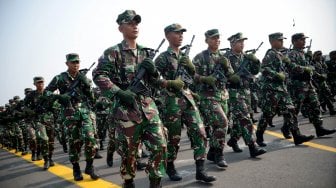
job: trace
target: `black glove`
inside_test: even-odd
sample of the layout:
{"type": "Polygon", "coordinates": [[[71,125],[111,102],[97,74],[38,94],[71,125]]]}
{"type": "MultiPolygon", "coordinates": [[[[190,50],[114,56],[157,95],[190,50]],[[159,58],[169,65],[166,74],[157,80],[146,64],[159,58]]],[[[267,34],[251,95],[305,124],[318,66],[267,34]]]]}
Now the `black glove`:
{"type": "Polygon", "coordinates": [[[156,73],[156,69],[153,61],[151,58],[145,58],[139,65],[139,69],[142,68],[146,69],[146,71],[147,73],[152,75],[156,73]]]}
{"type": "Polygon", "coordinates": [[[137,95],[133,92],[129,90],[122,90],[120,89],[116,94],[122,102],[123,102],[130,105],[134,104],[136,102],[135,99],[135,98],[137,95]]]}
{"type": "Polygon", "coordinates": [[[66,93],[64,94],[56,95],[57,100],[58,98],[59,103],[65,106],[70,102],[71,97],[67,94],[66,93]]]}

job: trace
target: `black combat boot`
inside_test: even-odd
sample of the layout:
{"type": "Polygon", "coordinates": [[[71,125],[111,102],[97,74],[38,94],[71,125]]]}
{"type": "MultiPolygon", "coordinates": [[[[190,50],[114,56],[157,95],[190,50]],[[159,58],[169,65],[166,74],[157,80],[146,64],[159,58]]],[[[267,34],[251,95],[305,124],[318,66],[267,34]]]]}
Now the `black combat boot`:
{"type": "Polygon", "coordinates": [[[284,122],[283,128],[282,126],[281,131],[283,135],[286,139],[290,139],[293,137],[290,135],[290,131],[288,127],[287,128],[287,124],[286,126],[284,122]]]}
{"type": "Polygon", "coordinates": [[[224,158],[224,156],[223,149],[219,148],[216,148],[215,153],[215,162],[218,169],[226,169],[224,168],[228,167],[228,165],[224,158]]]}
{"type": "Polygon", "coordinates": [[[268,145],[265,143],[264,142],[263,134],[265,133],[259,130],[257,130],[256,133],[256,142],[260,147],[264,147],[268,145]]]}
{"type": "Polygon", "coordinates": [[[38,148],[36,153],[37,157],[38,162],[40,160],[42,160],[41,150],[38,148]]]}
{"type": "Polygon", "coordinates": [[[196,180],[203,181],[209,183],[215,181],[216,181],[216,177],[214,176],[208,176],[206,172],[205,173],[204,162],[206,161],[202,160],[196,160],[196,180]]]}
{"type": "Polygon", "coordinates": [[[44,170],[47,170],[50,166],[49,159],[47,155],[45,156],[43,156],[44,162],[44,170]]]}
{"type": "Polygon", "coordinates": [[[32,161],[36,161],[37,160],[36,151],[32,150],[32,154],[31,159],[32,161]]]}
{"type": "Polygon", "coordinates": [[[73,173],[74,179],[75,181],[79,181],[83,180],[83,177],[81,173],[80,167],[78,162],[74,162],[76,163],[72,163],[73,167],[73,173]]]}
{"type": "Polygon", "coordinates": [[[215,160],[215,148],[211,147],[210,147],[208,152],[207,155],[207,160],[212,161],[214,162],[215,160]]]}
{"type": "Polygon", "coordinates": [[[125,180],[123,184],[123,188],[135,188],[135,185],[133,179],[127,179],[129,180],[125,180]]]}
{"type": "Polygon", "coordinates": [[[87,162],[86,163],[85,174],[91,175],[90,176],[92,180],[96,180],[99,179],[99,175],[96,174],[94,168],[93,163],[93,159],[89,159],[85,161],[87,162]]]}
{"type": "Polygon", "coordinates": [[[166,172],[169,177],[171,181],[179,181],[183,178],[182,177],[176,170],[173,162],[167,162],[167,167],[166,172]]]}
{"type": "Polygon", "coordinates": [[[21,150],[22,153],[20,154],[23,156],[28,154],[28,153],[27,149],[23,148],[21,150]]]}
{"type": "Polygon", "coordinates": [[[314,124],[314,125],[316,132],[317,137],[321,137],[323,136],[332,134],[336,132],[336,130],[334,129],[327,129],[322,126],[322,123],[317,123],[319,124],[314,124]]]}
{"type": "Polygon", "coordinates": [[[49,157],[49,162],[50,166],[55,166],[55,164],[53,160],[52,159],[52,154],[49,154],[48,159],[49,157]]]}
{"type": "Polygon", "coordinates": [[[253,113],[250,113],[250,116],[253,123],[259,122],[257,121],[259,120],[254,119],[253,115],[254,117],[253,113]]]}
{"type": "Polygon", "coordinates": [[[107,153],[106,162],[109,167],[112,167],[113,165],[113,152],[111,152],[108,148],[107,153]]]}
{"type": "Polygon", "coordinates": [[[95,149],[96,151],[94,158],[97,159],[99,159],[104,158],[99,154],[99,150],[97,149],[95,149]]]}
{"type": "Polygon", "coordinates": [[[150,188],[161,188],[162,186],[161,182],[161,178],[149,178],[150,182],[150,188]]]}
{"type": "Polygon", "coordinates": [[[69,152],[68,151],[67,143],[63,143],[62,147],[63,145],[63,152],[65,153],[69,152]]]}
{"type": "Polygon", "coordinates": [[[273,123],[273,118],[266,118],[266,121],[269,127],[275,127],[275,125],[273,123]]]}
{"type": "Polygon", "coordinates": [[[298,145],[311,140],[315,137],[312,135],[308,136],[302,135],[298,129],[294,130],[296,129],[292,129],[292,133],[294,140],[295,145],[298,145]]]}
{"type": "Polygon", "coordinates": [[[100,140],[100,150],[104,150],[103,141],[104,140],[100,140]]]}
{"type": "Polygon", "coordinates": [[[248,145],[250,153],[251,158],[254,158],[267,152],[266,150],[259,148],[256,147],[255,143],[252,143],[248,145]]]}
{"type": "Polygon", "coordinates": [[[146,162],[142,162],[140,158],[138,158],[136,162],[137,171],[138,170],[145,170],[147,166],[147,163],[146,162]]]}
{"type": "Polygon", "coordinates": [[[234,138],[230,138],[228,142],[227,143],[228,146],[232,147],[233,151],[237,153],[243,152],[242,151],[241,147],[240,149],[239,147],[236,140],[234,138]]]}

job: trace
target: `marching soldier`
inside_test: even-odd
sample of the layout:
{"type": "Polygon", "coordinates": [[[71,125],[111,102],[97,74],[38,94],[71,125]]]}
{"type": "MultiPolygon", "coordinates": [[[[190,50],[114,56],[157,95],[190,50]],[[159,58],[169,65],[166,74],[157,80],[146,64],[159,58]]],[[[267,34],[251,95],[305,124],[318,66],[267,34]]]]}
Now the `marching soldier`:
{"type": "Polygon", "coordinates": [[[310,66],[309,68],[309,63],[305,56],[304,50],[305,46],[305,41],[308,37],[303,34],[305,33],[295,33],[292,37],[293,50],[290,51],[288,56],[291,62],[295,65],[299,65],[305,67],[302,69],[297,69],[293,68],[289,69],[290,78],[293,87],[291,87],[292,91],[292,98],[296,109],[296,113],[300,112],[301,107],[303,102],[307,102],[309,106],[308,111],[308,115],[312,122],[316,131],[316,135],[319,137],[326,135],[332,134],[336,132],[336,130],[330,130],[323,127],[323,121],[321,117],[320,105],[317,94],[315,88],[312,83],[312,76],[314,71],[310,66]]]}
{"type": "Polygon", "coordinates": [[[207,159],[215,162],[218,168],[222,169],[228,166],[224,158],[224,149],[227,130],[228,123],[228,119],[222,105],[222,101],[225,100],[224,94],[226,90],[227,78],[233,74],[233,70],[228,60],[224,55],[224,53],[219,50],[220,42],[220,35],[218,29],[210,29],[205,34],[205,41],[208,46],[208,48],[195,56],[193,60],[196,70],[195,81],[196,79],[195,90],[200,96],[200,103],[199,108],[206,126],[211,126],[210,147],[207,155],[207,159]]]}
{"type": "Polygon", "coordinates": [[[229,60],[235,73],[229,79],[229,103],[230,111],[232,116],[233,124],[231,132],[231,137],[227,144],[232,147],[235,152],[242,152],[237,143],[241,136],[243,137],[245,144],[249,147],[250,155],[253,158],[260,155],[266,153],[266,150],[257,147],[254,140],[253,135],[253,124],[252,119],[250,115],[250,87],[249,85],[251,77],[259,72],[260,66],[260,61],[252,54],[244,54],[243,50],[244,48],[244,42],[247,38],[243,37],[243,33],[237,33],[228,38],[230,42],[231,48],[225,55],[229,60]]]}
{"type": "Polygon", "coordinates": [[[103,56],[99,58],[99,64],[93,72],[93,78],[95,83],[99,88],[104,96],[113,101],[114,105],[114,116],[117,133],[117,138],[118,152],[121,156],[121,161],[120,173],[124,182],[123,186],[128,188],[135,187],[134,180],[136,173],[136,159],[140,142],[144,142],[151,153],[147,166],[146,171],[149,175],[150,187],[154,188],[161,186],[161,179],[164,175],[166,155],[166,146],[165,130],[160,119],[157,108],[151,95],[151,90],[165,85],[159,81],[159,75],[151,58],[149,58],[150,53],[148,49],[138,44],[136,40],[138,36],[139,30],[138,25],[141,21],[141,16],[137,14],[134,10],[127,10],[118,15],[117,22],[119,26],[119,30],[123,36],[122,42],[105,50],[103,56]],[[140,72],[144,74],[143,78],[138,80],[140,84],[146,88],[144,92],[139,92],[129,87],[140,72]]]}

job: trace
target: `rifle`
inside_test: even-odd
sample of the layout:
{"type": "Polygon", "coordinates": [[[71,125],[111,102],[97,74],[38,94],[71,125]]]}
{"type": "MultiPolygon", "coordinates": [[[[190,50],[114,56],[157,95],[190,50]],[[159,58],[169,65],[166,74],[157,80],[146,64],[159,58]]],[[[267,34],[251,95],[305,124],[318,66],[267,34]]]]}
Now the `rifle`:
{"type": "MultiPolygon", "coordinates": [[[[68,92],[70,97],[75,97],[77,94],[76,89],[80,82],[81,81],[77,78],[72,84],[69,88],[67,94],[68,92]]],[[[86,75],[95,64],[97,62],[93,62],[93,64],[87,69],[81,69],[80,72],[81,73],[84,75],[86,75]]]]}
{"type": "Polygon", "coordinates": [[[310,51],[311,51],[312,43],[312,39],[310,39],[310,41],[309,46],[305,47],[307,48],[307,52],[310,51]]]}
{"type": "Polygon", "coordinates": [[[256,49],[253,49],[245,51],[245,53],[250,53],[255,54],[263,44],[263,40],[256,49]]]}
{"type": "MultiPolygon", "coordinates": [[[[146,72],[146,69],[141,67],[130,84],[128,88],[131,91],[137,94],[141,94],[145,96],[151,96],[151,94],[150,89],[145,86],[141,81],[144,76],[146,72]]],[[[152,59],[153,60],[156,54],[165,41],[165,39],[163,39],[155,51],[154,49],[148,49],[150,50],[150,54],[148,58],[152,59]]]]}
{"type": "MultiPolygon", "coordinates": [[[[181,79],[185,84],[190,85],[193,83],[193,79],[182,65],[179,63],[176,71],[174,77],[175,80],[177,77],[181,77],[181,79]]],[[[194,41],[195,36],[194,34],[191,40],[190,44],[186,45],[179,50],[185,50],[184,55],[184,56],[188,56],[190,52],[190,50],[192,46],[193,41],[194,41]]]]}

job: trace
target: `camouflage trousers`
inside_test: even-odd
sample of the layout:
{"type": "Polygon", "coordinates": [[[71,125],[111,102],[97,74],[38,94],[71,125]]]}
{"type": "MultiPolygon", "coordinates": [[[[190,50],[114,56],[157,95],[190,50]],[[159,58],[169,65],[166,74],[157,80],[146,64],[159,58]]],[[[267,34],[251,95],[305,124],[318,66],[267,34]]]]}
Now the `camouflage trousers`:
{"type": "Polygon", "coordinates": [[[18,152],[18,150],[22,151],[23,150],[24,142],[23,137],[23,133],[21,128],[19,124],[19,122],[12,123],[14,124],[14,133],[13,140],[15,148],[18,152]]]}
{"type": "Polygon", "coordinates": [[[165,169],[167,148],[166,134],[167,134],[158,115],[156,114],[149,120],[143,116],[143,121],[139,124],[135,122],[129,121],[119,121],[121,120],[115,122],[117,135],[117,139],[116,140],[118,148],[117,150],[119,155],[121,156],[121,161],[120,172],[122,179],[126,180],[129,179],[133,179],[136,175],[136,160],[138,153],[139,144],[142,142],[146,145],[147,149],[151,152],[146,169],[146,173],[148,173],[150,178],[162,178],[165,174],[165,169]]]}
{"type": "Polygon", "coordinates": [[[231,138],[232,138],[238,141],[240,138],[242,136],[246,145],[250,145],[254,142],[253,133],[253,124],[250,115],[250,109],[248,101],[247,96],[240,94],[238,91],[231,89],[229,91],[230,94],[229,105],[232,121],[232,129],[230,134],[231,138]]]}
{"type": "Polygon", "coordinates": [[[283,115],[284,119],[284,126],[293,130],[299,129],[298,128],[297,116],[295,112],[295,108],[292,102],[292,100],[288,92],[286,91],[275,91],[270,89],[272,88],[268,88],[263,90],[262,91],[262,96],[260,99],[262,114],[259,121],[258,125],[257,130],[263,133],[266,130],[268,123],[275,115],[279,114],[283,115]]]}
{"type": "Polygon", "coordinates": [[[201,113],[206,126],[210,126],[212,130],[211,132],[210,141],[210,147],[215,148],[224,149],[226,136],[227,131],[228,121],[226,114],[220,102],[214,99],[202,99],[200,103],[199,109],[201,113]]]}
{"type": "Polygon", "coordinates": [[[66,127],[68,137],[69,147],[69,159],[71,163],[79,162],[80,157],[81,149],[84,143],[84,151],[85,159],[88,160],[93,159],[96,153],[97,144],[95,136],[95,128],[92,121],[91,112],[88,108],[84,106],[74,108],[68,108],[64,109],[64,118],[65,116],[64,124],[66,127]]]}
{"type": "Polygon", "coordinates": [[[201,118],[200,113],[197,107],[189,102],[187,98],[183,96],[180,98],[172,96],[167,96],[164,107],[164,119],[163,121],[164,125],[168,130],[168,146],[167,144],[168,152],[168,157],[167,161],[170,162],[176,160],[176,159],[180,145],[181,134],[182,128],[182,124],[185,124],[187,127],[187,133],[193,144],[194,154],[194,159],[197,160],[204,159],[206,154],[206,147],[207,143],[205,130],[203,122],[201,118]]]}
{"type": "Polygon", "coordinates": [[[53,154],[54,148],[54,128],[53,124],[44,122],[37,122],[36,125],[36,132],[37,142],[40,146],[40,149],[42,156],[50,156],[53,154]]]}
{"type": "Polygon", "coordinates": [[[107,114],[98,114],[96,115],[97,127],[97,133],[98,137],[101,141],[105,141],[106,135],[108,129],[109,123],[109,115],[107,114]]]}
{"type": "Polygon", "coordinates": [[[314,86],[308,86],[304,87],[300,86],[297,86],[293,85],[295,86],[290,88],[292,88],[291,95],[296,111],[297,115],[299,113],[304,102],[305,104],[306,102],[308,112],[303,112],[307,114],[309,118],[315,126],[322,125],[323,121],[321,117],[320,106],[319,100],[315,88],[312,87],[314,86]]]}

